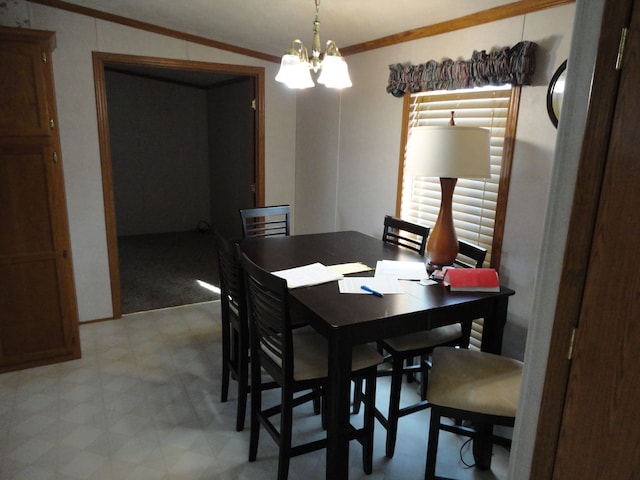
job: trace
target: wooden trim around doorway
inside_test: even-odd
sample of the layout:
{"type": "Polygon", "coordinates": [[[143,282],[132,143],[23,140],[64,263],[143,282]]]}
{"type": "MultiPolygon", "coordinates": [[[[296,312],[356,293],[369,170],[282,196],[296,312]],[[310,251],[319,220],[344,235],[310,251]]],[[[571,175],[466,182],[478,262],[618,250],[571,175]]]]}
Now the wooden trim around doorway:
{"type": "Polygon", "coordinates": [[[572,336],[579,320],[593,237],[600,194],[613,122],[620,75],[614,68],[621,30],[628,20],[631,0],[608,0],[605,5],[592,84],[590,102],[585,129],[586,134],[583,141],[577,176],[555,313],[548,360],[529,480],[552,479],[555,463],[571,364],[568,355],[572,336]]]}
{"type": "Polygon", "coordinates": [[[120,318],[122,314],[120,293],[121,293],[116,221],[110,142],[105,76],[105,67],[112,65],[131,65],[192,71],[197,71],[254,77],[256,88],[255,164],[256,172],[256,204],[262,205],[265,197],[264,186],[265,175],[264,158],[265,130],[264,126],[265,112],[264,91],[265,93],[265,68],[246,66],[170,59],[97,52],[93,52],[93,66],[101,166],[105,220],[112,301],[113,318],[120,318]]]}

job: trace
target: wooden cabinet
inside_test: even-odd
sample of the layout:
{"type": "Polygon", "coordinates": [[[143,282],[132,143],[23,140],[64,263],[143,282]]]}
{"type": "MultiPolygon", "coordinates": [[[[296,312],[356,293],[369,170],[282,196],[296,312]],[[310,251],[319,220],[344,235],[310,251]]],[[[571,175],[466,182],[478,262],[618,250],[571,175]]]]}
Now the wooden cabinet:
{"type": "Polygon", "coordinates": [[[50,50],[54,47],[54,32],[48,32],[0,27],[0,372],[67,360],[80,357],[77,308],[72,270],[69,234],[56,113],[50,50]]]}

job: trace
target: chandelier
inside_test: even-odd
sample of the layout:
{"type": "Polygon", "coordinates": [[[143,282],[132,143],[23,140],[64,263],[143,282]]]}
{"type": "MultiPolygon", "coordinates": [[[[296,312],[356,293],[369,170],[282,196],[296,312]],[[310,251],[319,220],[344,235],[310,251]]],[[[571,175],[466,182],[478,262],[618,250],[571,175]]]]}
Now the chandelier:
{"type": "Polygon", "coordinates": [[[315,86],[310,71],[320,72],[317,82],[328,88],[344,88],[351,87],[352,83],[349,76],[347,63],[341,55],[335,42],[331,40],[327,41],[324,53],[321,52],[319,12],[320,0],[315,0],[316,11],[313,26],[312,55],[310,59],[307,50],[302,41],[298,39],[293,40],[291,47],[282,58],[280,69],[274,80],[284,83],[290,88],[303,89],[315,86]]]}

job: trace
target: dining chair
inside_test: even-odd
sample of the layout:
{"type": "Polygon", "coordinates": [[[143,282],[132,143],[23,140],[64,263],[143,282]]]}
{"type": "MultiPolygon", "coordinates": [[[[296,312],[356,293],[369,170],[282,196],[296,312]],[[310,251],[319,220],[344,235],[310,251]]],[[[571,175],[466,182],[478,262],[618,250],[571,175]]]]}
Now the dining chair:
{"type": "MultiPolygon", "coordinates": [[[[430,227],[425,226],[414,223],[395,217],[389,215],[385,215],[382,239],[384,243],[389,243],[403,247],[414,251],[424,256],[428,237],[430,231],[430,227]]],[[[413,374],[410,368],[407,372],[407,377],[409,381],[413,381],[413,374]]],[[[359,404],[355,404],[355,412],[359,408],[359,404]]]]}
{"type": "MultiPolygon", "coordinates": [[[[385,361],[391,363],[391,371],[381,370],[378,375],[391,375],[388,410],[386,415],[379,409],[375,408],[375,417],[387,431],[385,450],[385,455],[389,458],[393,458],[397,437],[398,420],[405,416],[428,408],[430,405],[426,398],[426,390],[429,376],[430,362],[429,357],[434,348],[441,346],[453,346],[468,348],[472,327],[471,320],[415,333],[388,338],[378,341],[378,347],[380,351],[385,353],[385,361]],[[416,371],[421,374],[420,388],[420,401],[400,407],[403,375],[407,375],[407,380],[410,384],[416,371]],[[416,358],[420,359],[417,363],[413,362],[416,358]]],[[[457,265],[463,268],[482,265],[486,256],[486,249],[460,240],[459,243],[460,259],[457,265]]],[[[357,413],[359,409],[362,388],[356,381],[353,411],[357,413]]]]}
{"type": "Polygon", "coordinates": [[[242,225],[242,233],[244,239],[251,237],[286,236],[290,234],[290,205],[279,205],[277,206],[270,206],[240,209],[240,214],[242,225]]]}
{"type": "Polygon", "coordinates": [[[493,436],[493,425],[514,426],[520,390],[523,364],[517,360],[494,354],[473,350],[443,347],[434,349],[432,353],[432,365],[427,392],[427,398],[431,406],[425,476],[426,480],[435,480],[436,461],[440,429],[446,431],[473,438],[474,442],[473,452],[477,468],[485,470],[490,468],[491,456],[494,441],[504,442],[504,438],[493,436]],[[472,426],[451,423],[448,419],[467,419],[472,426]]]}
{"type": "MultiPolygon", "coordinates": [[[[487,249],[478,245],[462,240],[458,240],[459,251],[457,256],[454,260],[454,266],[458,268],[482,268],[486,259],[487,249]]],[[[474,327],[473,322],[469,322],[463,325],[463,332],[467,339],[477,331],[481,332],[481,327],[474,327]]],[[[411,371],[416,367],[408,367],[407,380],[410,382],[412,381],[411,371]]],[[[426,390],[426,382],[422,386],[421,395],[423,399],[426,390]]],[[[428,362],[421,367],[421,372],[424,376],[425,371],[425,367],[428,368],[428,362]]],[[[481,334],[479,332],[477,340],[481,342],[481,334]]],[[[412,360],[407,360],[408,365],[413,365],[412,360]]]]}
{"type": "Polygon", "coordinates": [[[383,242],[395,244],[415,251],[421,255],[424,255],[430,228],[388,215],[384,217],[384,225],[382,238],[383,242]]]}
{"type": "Polygon", "coordinates": [[[458,240],[459,249],[458,254],[454,262],[454,266],[466,268],[482,268],[486,259],[487,249],[477,245],[462,240],[458,240]]]}
{"type": "MultiPolygon", "coordinates": [[[[286,281],[262,269],[249,259],[244,253],[240,253],[248,299],[251,353],[251,424],[249,461],[256,461],[259,435],[261,425],[279,446],[278,480],[285,480],[288,475],[290,459],[295,456],[324,448],[328,442],[325,438],[292,446],[293,408],[313,398],[326,387],[328,373],[327,366],[328,349],[326,339],[309,326],[293,328],[289,308],[289,295],[286,281]],[[262,369],[281,387],[281,404],[266,408],[262,406],[262,369]],[[270,418],[279,415],[279,428],[270,418]],[[294,397],[298,393],[307,390],[311,392],[294,397]]],[[[373,410],[375,399],[377,365],[382,362],[382,356],[374,349],[366,345],[355,346],[352,353],[352,375],[365,380],[363,427],[351,429],[351,439],[356,439],[362,444],[364,472],[368,474],[372,471],[374,420],[373,410]]],[[[323,407],[323,428],[329,412],[323,407]]]]}
{"type": "Polygon", "coordinates": [[[218,264],[221,295],[222,361],[222,374],[221,401],[226,403],[228,396],[230,375],[237,381],[238,389],[238,401],[236,419],[236,430],[240,432],[244,428],[247,400],[249,389],[249,329],[247,317],[247,308],[244,281],[234,242],[224,237],[216,228],[214,232],[218,264]]]}

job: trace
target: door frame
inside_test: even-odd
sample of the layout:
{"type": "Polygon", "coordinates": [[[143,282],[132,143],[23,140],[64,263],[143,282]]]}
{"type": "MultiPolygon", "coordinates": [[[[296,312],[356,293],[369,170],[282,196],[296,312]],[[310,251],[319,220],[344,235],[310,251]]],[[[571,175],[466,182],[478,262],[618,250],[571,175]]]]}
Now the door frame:
{"type": "Polygon", "coordinates": [[[117,235],[110,140],[105,75],[105,68],[119,65],[151,67],[167,69],[237,75],[255,77],[255,106],[256,110],[254,162],[256,185],[255,199],[257,205],[264,205],[264,180],[265,176],[264,157],[265,124],[264,83],[265,73],[263,67],[203,62],[98,52],[92,52],[100,155],[108,257],[112,303],[113,319],[122,317],[121,292],[117,235]]]}
{"type": "Polygon", "coordinates": [[[557,451],[571,364],[568,355],[580,314],[600,196],[616,103],[620,72],[613,69],[619,46],[621,30],[629,21],[633,0],[607,0],[603,12],[598,49],[595,64],[587,119],[584,132],[598,132],[598,134],[585,135],[582,146],[566,243],[571,248],[566,248],[558,292],[549,352],[530,475],[529,479],[548,479],[552,477],[557,451]]]}

